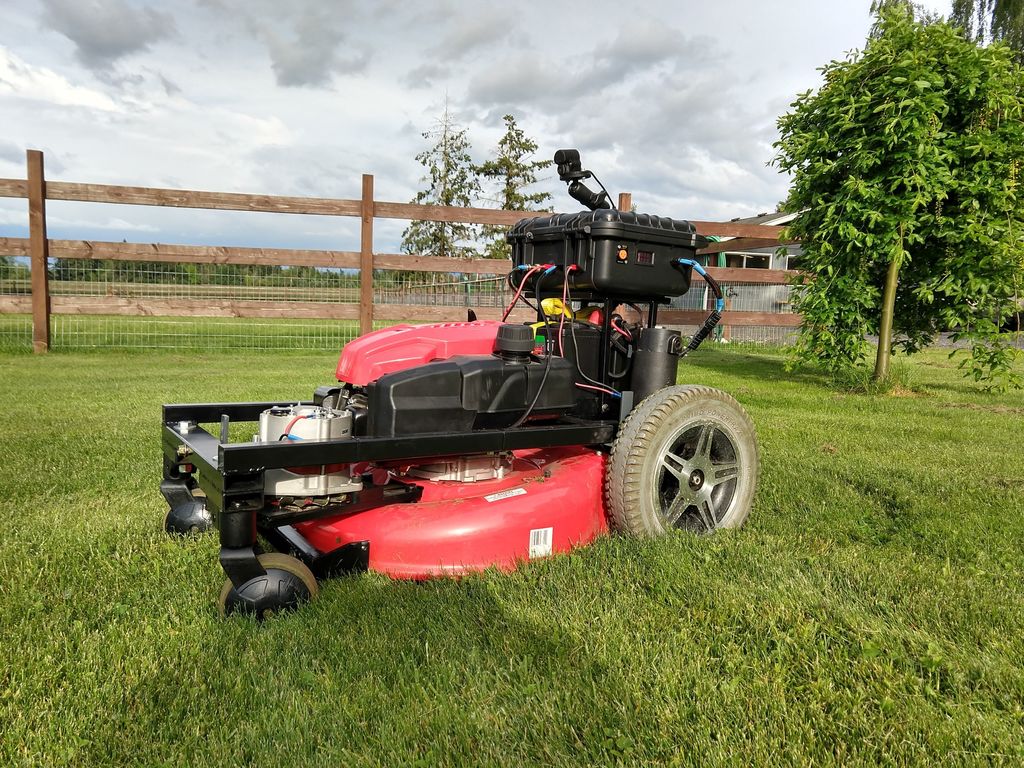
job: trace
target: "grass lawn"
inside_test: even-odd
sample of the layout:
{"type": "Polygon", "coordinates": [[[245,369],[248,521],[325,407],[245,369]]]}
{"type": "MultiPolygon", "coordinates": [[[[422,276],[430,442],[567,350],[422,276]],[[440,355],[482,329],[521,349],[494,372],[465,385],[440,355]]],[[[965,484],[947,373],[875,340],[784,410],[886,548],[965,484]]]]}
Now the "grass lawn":
{"type": "Polygon", "coordinates": [[[568,556],[533,563],[517,573],[411,585],[373,576],[326,582],[316,603],[263,624],[217,618],[215,603],[221,582],[216,539],[174,540],[161,533],[159,406],[164,402],[300,398],[331,378],[336,354],[61,353],[0,355],[0,492],[6,507],[0,548],[0,765],[370,765],[845,764],[1011,764],[1024,762],[1024,396],[986,394],[964,382],[942,352],[923,354],[910,365],[912,391],[877,397],[838,392],[811,374],[787,374],[773,353],[700,351],[681,368],[680,381],[722,387],[744,403],[758,427],[763,460],[760,491],[747,527],[706,538],[680,534],[649,543],[611,537],[568,556]]]}

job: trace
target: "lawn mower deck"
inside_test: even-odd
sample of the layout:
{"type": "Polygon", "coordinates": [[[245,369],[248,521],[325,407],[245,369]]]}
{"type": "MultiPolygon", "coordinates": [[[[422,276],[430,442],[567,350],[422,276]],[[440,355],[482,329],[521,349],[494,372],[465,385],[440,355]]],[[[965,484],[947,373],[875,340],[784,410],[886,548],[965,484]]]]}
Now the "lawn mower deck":
{"type": "Polygon", "coordinates": [[[486,321],[397,326],[361,336],[342,350],[334,384],[323,386],[305,401],[164,405],[163,414],[164,496],[170,507],[164,526],[175,534],[219,528],[221,563],[227,577],[220,599],[222,613],[266,614],[295,607],[317,595],[317,579],[368,570],[413,580],[495,568],[504,569],[588,543],[611,528],[649,537],[678,527],[702,533],[743,523],[752,503],[758,467],[757,443],[749,417],[729,395],[706,387],[675,386],[678,362],[710,333],[720,316],[721,290],[693,258],[704,241],[687,221],[610,210],[606,195],[589,191],[575,150],[556,153],[560,176],[590,212],[523,219],[509,233],[515,265],[508,281],[515,294],[506,314],[527,294],[535,298],[536,322],[526,324],[486,321]],[[701,274],[720,301],[686,346],[678,332],[657,326],[658,305],[689,290],[692,270],[701,274]],[[230,425],[245,423],[256,433],[244,442],[229,440],[230,425]],[[203,425],[220,425],[216,435],[203,425]]]}

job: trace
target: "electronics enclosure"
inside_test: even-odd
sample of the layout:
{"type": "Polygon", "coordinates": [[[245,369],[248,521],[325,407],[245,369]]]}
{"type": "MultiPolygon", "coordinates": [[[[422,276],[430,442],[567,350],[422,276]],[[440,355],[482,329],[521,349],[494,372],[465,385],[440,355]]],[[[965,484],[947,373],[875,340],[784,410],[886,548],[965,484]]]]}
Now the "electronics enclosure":
{"type": "MultiPolygon", "coordinates": [[[[560,214],[524,219],[516,223],[507,234],[516,267],[552,264],[558,267],[577,266],[570,276],[571,290],[611,296],[643,298],[681,296],[690,289],[691,267],[677,263],[677,259],[695,259],[696,251],[708,242],[689,221],[627,211],[601,209],[571,214],[560,214]]],[[[544,293],[554,294],[560,291],[560,281],[544,281],[544,293]]]]}

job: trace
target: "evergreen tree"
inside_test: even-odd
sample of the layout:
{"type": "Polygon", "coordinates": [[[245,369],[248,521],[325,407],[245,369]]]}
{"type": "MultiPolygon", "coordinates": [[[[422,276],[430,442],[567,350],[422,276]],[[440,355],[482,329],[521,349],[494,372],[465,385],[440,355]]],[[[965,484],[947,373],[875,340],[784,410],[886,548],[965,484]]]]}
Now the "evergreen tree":
{"type": "MultiPolygon", "coordinates": [[[[537,181],[537,172],[552,165],[550,160],[539,161],[532,159],[539,146],[518,127],[514,115],[504,115],[506,130],[494,153],[495,158],[476,166],[477,173],[496,187],[496,192],[488,201],[495,203],[498,208],[508,210],[536,210],[552,197],[548,192],[528,192],[527,189],[537,181]]],[[[487,225],[483,227],[482,237],[486,242],[484,255],[488,258],[511,258],[510,248],[504,236],[506,227],[487,225]]]]}
{"type": "MultiPolygon", "coordinates": [[[[416,204],[465,207],[469,207],[480,190],[477,174],[470,156],[470,146],[466,129],[460,128],[450,113],[446,102],[443,114],[433,129],[423,133],[423,138],[434,142],[431,147],[416,156],[417,161],[427,169],[427,174],[422,180],[428,184],[427,188],[417,194],[412,202],[416,204]]],[[[474,225],[456,222],[415,221],[403,231],[402,250],[407,253],[446,257],[466,257],[475,255],[475,250],[467,244],[478,236],[474,225]]]]}

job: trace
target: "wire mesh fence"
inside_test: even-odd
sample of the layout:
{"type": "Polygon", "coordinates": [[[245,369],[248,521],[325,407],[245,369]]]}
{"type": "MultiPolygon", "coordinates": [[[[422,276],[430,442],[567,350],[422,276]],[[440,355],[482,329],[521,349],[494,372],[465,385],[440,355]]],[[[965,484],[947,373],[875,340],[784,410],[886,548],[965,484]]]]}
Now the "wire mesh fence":
{"type": "Polygon", "coordinates": [[[294,320],[190,317],[186,318],[54,315],[52,319],[52,348],[56,350],[85,350],[116,349],[204,351],[253,350],[312,350],[339,349],[358,335],[358,322],[327,319],[294,320]]]}
{"type": "MultiPolygon", "coordinates": [[[[707,345],[717,345],[748,348],[760,348],[783,347],[793,344],[798,329],[793,327],[761,325],[741,326],[719,325],[703,344],[707,345]]],[[[669,324],[667,327],[680,331],[685,338],[696,332],[698,326],[669,324]]]]}
{"type": "MultiPolygon", "coordinates": [[[[13,257],[0,254],[0,297],[15,300],[27,299],[31,292],[29,267],[13,257]]],[[[14,313],[12,314],[0,314],[0,350],[32,350],[32,322],[30,314],[14,313]]]]}
{"type": "Polygon", "coordinates": [[[348,274],[340,270],[330,270],[304,266],[257,266],[226,264],[199,264],[71,259],[56,259],[50,273],[50,292],[52,296],[99,297],[122,297],[140,299],[204,299],[287,302],[353,303],[359,300],[359,273],[348,274]]]}
{"type": "MultiPolygon", "coordinates": [[[[336,350],[358,335],[359,271],[308,267],[260,266],[67,259],[51,259],[49,288],[55,310],[51,318],[51,348],[58,350],[109,349],[244,350],[336,350]]],[[[432,272],[413,270],[374,270],[375,328],[395,324],[389,315],[416,322],[415,308],[451,308],[451,321],[467,317],[460,309],[497,310],[506,306],[512,297],[503,264],[495,273],[432,272]],[[413,307],[413,313],[399,311],[399,307],[413,307]]],[[[789,313],[792,288],[788,285],[723,283],[727,311],[789,313]]],[[[794,328],[767,326],[721,326],[712,340],[726,343],[775,346],[791,343],[794,328]]],[[[31,293],[30,269],[19,259],[0,260],[0,298],[27,300],[31,293]]],[[[0,314],[0,350],[31,350],[32,322],[28,313],[0,314]]],[[[672,300],[670,309],[698,310],[713,307],[713,298],[703,285],[695,284],[690,293],[672,300]]],[[[696,326],[676,326],[687,336],[696,330],[696,326]]]]}
{"type": "MultiPolygon", "coordinates": [[[[726,311],[734,311],[784,314],[791,311],[792,288],[790,285],[770,283],[735,283],[722,281],[720,285],[725,298],[726,311]]],[[[706,284],[694,284],[690,291],[682,296],[672,299],[670,308],[692,310],[712,307],[714,298],[706,284]]]]}
{"type": "MultiPolygon", "coordinates": [[[[724,281],[720,283],[725,299],[725,312],[749,312],[773,314],[786,314],[792,312],[792,286],[774,283],[737,283],[724,281]]],[[[798,328],[781,325],[731,325],[724,323],[716,328],[709,341],[715,343],[757,347],[787,346],[793,343],[798,328]]],[[[714,298],[707,286],[695,284],[687,294],[673,299],[669,305],[672,309],[689,310],[711,310],[714,305],[714,298]]],[[[697,331],[697,325],[669,325],[688,336],[697,331]]]]}
{"type": "Polygon", "coordinates": [[[480,274],[386,270],[376,270],[374,276],[374,305],[417,305],[477,308],[501,308],[506,306],[513,296],[507,282],[507,271],[490,274],[480,274]]]}

